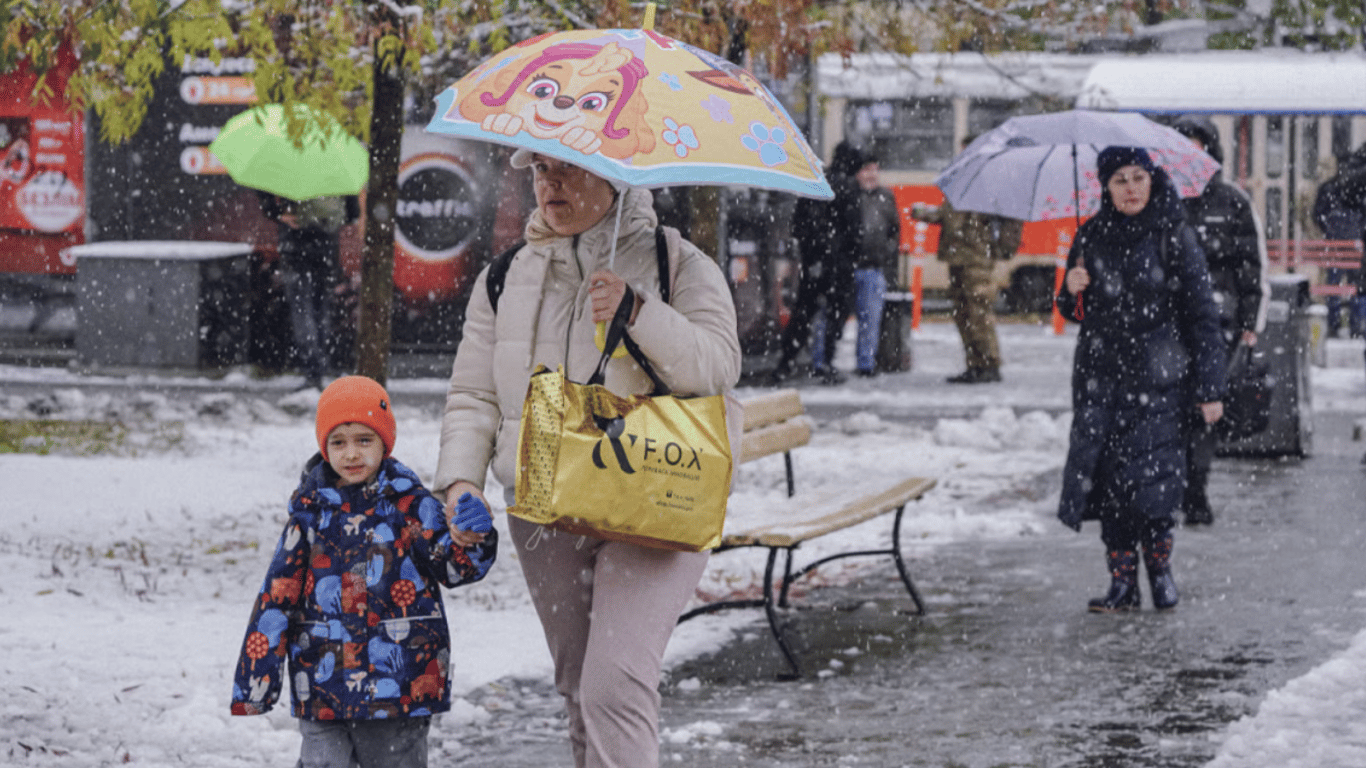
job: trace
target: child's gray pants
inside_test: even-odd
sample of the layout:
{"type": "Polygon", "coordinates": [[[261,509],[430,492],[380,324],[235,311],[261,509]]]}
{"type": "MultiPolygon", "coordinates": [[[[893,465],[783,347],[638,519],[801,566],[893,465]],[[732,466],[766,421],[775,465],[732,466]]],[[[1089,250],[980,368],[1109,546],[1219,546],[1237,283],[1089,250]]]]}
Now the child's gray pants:
{"type": "Polygon", "coordinates": [[[299,721],[303,740],[298,768],[427,768],[427,738],[431,717],[404,717],[378,720],[334,720],[330,721],[303,719],[299,721]]]}

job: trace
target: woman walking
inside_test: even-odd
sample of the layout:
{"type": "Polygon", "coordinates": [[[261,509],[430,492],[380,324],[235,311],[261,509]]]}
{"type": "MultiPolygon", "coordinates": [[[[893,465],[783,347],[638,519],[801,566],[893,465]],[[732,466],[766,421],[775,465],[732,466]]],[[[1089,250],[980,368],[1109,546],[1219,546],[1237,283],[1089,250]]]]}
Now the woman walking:
{"type": "MultiPolygon", "coordinates": [[[[562,367],[569,380],[586,381],[600,360],[593,324],[610,320],[632,285],[634,305],[627,331],[669,389],[680,395],[714,395],[735,386],[741,363],[735,310],[725,278],[717,264],[670,228],[663,229],[668,253],[670,301],[662,301],[656,217],[648,189],[616,189],[604,179],[576,166],[519,149],[512,159],[513,167],[531,168],[537,207],[525,229],[526,243],[506,266],[497,307],[492,303],[487,268],[476,280],[450,382],[434,488],[445,490],[448,509],[466,491],[480,498],[489,466],[512,506],[521,411],[531,375],[537,366],[562,367]]],[[[556,686],[566,703],[576,768],[652,768],[658,764],[659,679],[664,651],[683,606],[695,591],[709,553],[678,552],[566,533],[510,516],[508,526],[554,662],[556,686]]],[[[604,386],[621,396],[650,393],[653,383],[629,355],[609,362],[604,386]]]]}
{"type": "Polygon", "coordinates": [[[1055,300],[1064,316],[1081,324],[1072,373],[1073,418],[1058,515],[1063,523],[1079,531],[1083,520],[1099,519],[1111,581],[1107,595],[1089,602],[1089,610],[1103,612],[1135,610],[1142,604],[1136,573],[1141,549],[1155,608],[1175,607],[1179,598],[1170,563],[1175,515],[1184,497],[1187,433],[1197,422],[1212,423],[1221,418],[1225,379],[1223,348],[1207,265],[1173,184],[1143,148],[1107,147],[1096,161],[1103,191],[1100,211],[1081,227],[1070,252],[1064,285],[1055,300]]]}

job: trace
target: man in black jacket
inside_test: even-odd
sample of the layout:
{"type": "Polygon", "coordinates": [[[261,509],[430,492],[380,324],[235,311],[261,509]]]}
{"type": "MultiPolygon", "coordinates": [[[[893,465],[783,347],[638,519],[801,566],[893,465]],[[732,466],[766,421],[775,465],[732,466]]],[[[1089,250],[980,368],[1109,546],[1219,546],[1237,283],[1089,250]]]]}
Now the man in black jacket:
{"type": "MultiPolygon", "coordinates": [[[[1199,243],[1205,254],[1214,288],[1216,302],[1220,307],[1223,335],[1230,358],[1238,343],[1255,347],[1258,331],[1264,327],[1267,298],[1265,239],[1247,194],[1223,180],[1218,172],[1198,197],[1186,199],[1187,219],[1196,232],[1199,243]]],[[[1206,493],[1209,472],[1217,437],[1208,425],[1197,423],[1191,428],[1187,456],[1187,484],[1184,502],[1185,524],[1212,524],[1213,516],[1206,493]]],[[[1188,115],[1181,118],[1172,126],[1221,163],[1223,159],[1218,130],[1207,117],[1188,115]]]]}
{"type": "Polygon", "coordinates": [[[770,378],[775,385],[793,376],[797,358],[811,337],[813,373],[823,384],[838,384],[846,379],[833,365],[835,348],[848,314],[854,274],[854,256],[849,249],[855,248],[860,218],[859,189],[855,176],[864,163],[862,151],[843,140],[835,148],[826,176],[836,196],[831,202],[800,198],[793,219],[793,231],[802,265],[796,301],[780,342],[780,359],[770,378]]]}

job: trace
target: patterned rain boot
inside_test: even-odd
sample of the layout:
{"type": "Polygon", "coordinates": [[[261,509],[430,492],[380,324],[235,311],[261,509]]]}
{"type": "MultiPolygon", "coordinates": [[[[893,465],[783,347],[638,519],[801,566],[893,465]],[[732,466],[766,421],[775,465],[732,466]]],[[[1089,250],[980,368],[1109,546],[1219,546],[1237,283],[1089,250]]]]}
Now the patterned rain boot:
{"type": "Polygon", "coordinates": [[[1154,607],[1160,610],[1170,609],[1178,604],[1180,598],[1171,571],[1170,560],[1174,538],[1171,529],[1159,532],[1150,530],[1143,545],[1144,561],[1150,585],[1154,607]]]}
{"type": "Polygon", "coordinates": [[[1133,550],[1113,550],[1106,553],[1107,563],[1112,579],[1109,591],[1104,597],[1090,600],[1087,609],[1092,612],[1125,612],[1139,609],[1141,605],[1141,597],[1137,580],[1138,553],[1133,550]]]}

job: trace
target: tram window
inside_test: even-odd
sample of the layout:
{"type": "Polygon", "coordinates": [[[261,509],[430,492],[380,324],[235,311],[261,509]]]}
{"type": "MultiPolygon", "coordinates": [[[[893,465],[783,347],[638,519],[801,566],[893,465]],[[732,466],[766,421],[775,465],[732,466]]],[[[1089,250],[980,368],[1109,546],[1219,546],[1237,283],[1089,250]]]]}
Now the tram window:
{"type": "Polygon", "coordinates": [[[1284,118],[1280,116],[1267,116],[1266,121],[1266,175],[1271,178],[1277,178],[1281,176],[1286,162],[1286,142],[1284,118]]]}
{"type": "Polygon", "coordinates": [[[1317,175],[1319,156],[1319,125],[1317,117],[1305,117],[1300,119],[1300,138],[1301,158],[1300,167],[1302,179],[1314,179],[1317,175]]]}
{"type": "Polygon", "coordinates": [[[994,99],[974,99],[969,102],[968,108],[967,129],[969,135],[975,136],[990,130],[994,128],[1010,117],[1021,113],[1018,102],[1012,100],[994,99]]]}
{"type": "Polygon", "coordinates": [[[1015,116],[1039,114],[1048,111],[1048,105],[1042,97],[1021,99],[973,99],[968,102],[967,129],[969,135],[976,136],[995,128],[1008,119],[1015,116]]]}
{"type": "Polygon", "coordinates": [[[1232,169],[1232,174],[1226,173],[1226,177],[1231,176],[1232,181],[1246,187],[1248,180],[1252,175],[1252,134],[1253,118],[1249,115],[1235,117],[1234,130],[1231,144],[1225,147],[1225,163],[1230,165],[1232,169]]]}
{"type": "Polygon", "coordinates": [[[953,108],[950,100],[939,98],[920,98],[912,100],[884,101],[851,101],[846,111],[845,135],[852,143],[877,153],[881,167],[888,170],[943,170],[956,154],[953,144],[953,108]]]}
{"type": "Polygon", "coordinates": [[[1352,130],[1352,117],[1345,115],[1337,115],[1332,117],[1331,130],[1331,151],[1334,157],[1338,159],[1344,158],[1352,152],[1351,138],[1352,130]]]}
{"type": "Polygon", "coordinates": [[[1266,239],[1283,239],[1281,210],[1282,204],[1282,190],[1278,187],[1271,187],[1266,190],[1266,239]]]}

